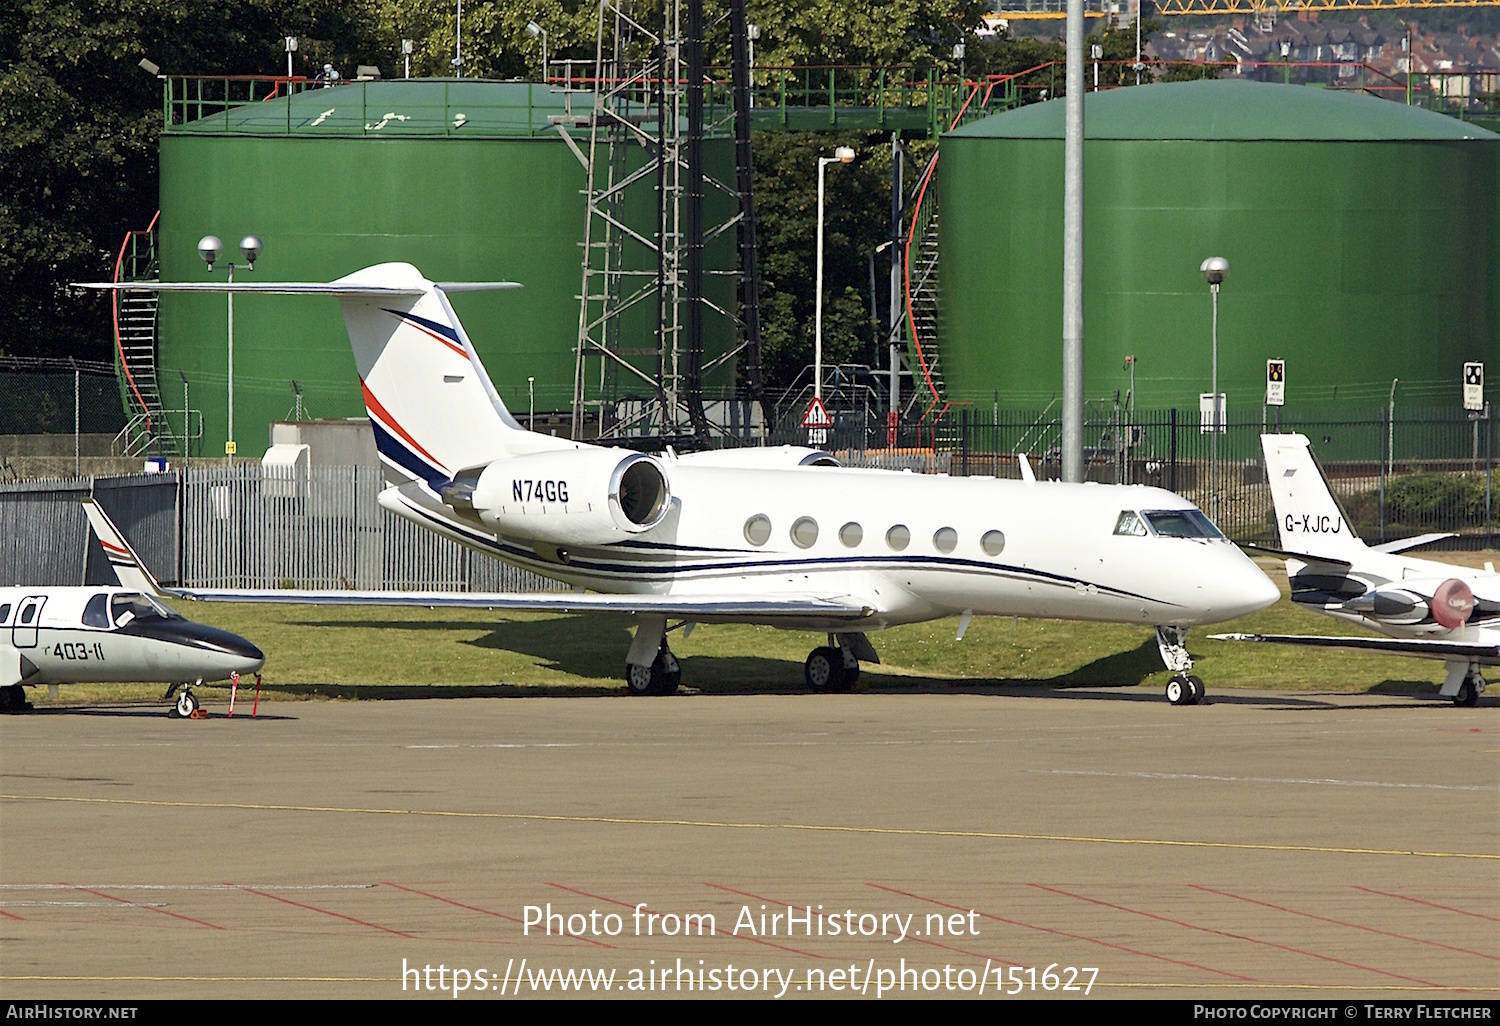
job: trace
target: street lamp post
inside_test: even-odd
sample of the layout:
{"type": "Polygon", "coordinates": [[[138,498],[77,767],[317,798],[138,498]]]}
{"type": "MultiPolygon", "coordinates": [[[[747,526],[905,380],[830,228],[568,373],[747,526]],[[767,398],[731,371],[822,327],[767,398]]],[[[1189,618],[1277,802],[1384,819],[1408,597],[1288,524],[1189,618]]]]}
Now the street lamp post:
{"type": "Polygon", "coordinates": [[[547,52],[547,33],[536,21],[530,21],[526,27],[526,32],[534,38],[540,37],[542,52],[542,80],[544,84],[548,81],[547,52]]]}
{"type": "Polygon", "coordinates": [[[528,430],[534,432],[534,376],[528,376],[529,417],[528,430]]]}
{"type": "Polygon", "coordinates": [[[1204,260],[1200,266],[1200,273],[1210,286],[1212,299],[1212,319],[1211,410],[1210,499],[1211,506],[1210,515],[1216,522],[1218,515],[1218,481],[1217,438],[1222,429],[1217,378],[1217,300],[1221,284],[1227,279],[1230,270],[1228,261],[1221,257],[1211,257],[1204,260]]]}
{"type": "MultiPolygon", "coordinates": [[[[233,292],[227,294],[227,423],[225,449],[226,458],[231,462],[236,452],[236,443],[234,437],[234,333],[233,292]]],[[[198,244],[198,253],[212,272],[224,246],[218,237],[210,235],[202,238],[198,244]]],[[[247,235],[240,241],[240,249],[245,261],[246,269],[253,271],[255,261],[263,250],[263,242],[256,235],[247,235]]],[[[234,263],[230,261],[227,266],[229,284],[233,285],[234,263]]]]}
{"type": "Polygon", "coordinates": [[[821,399],[822,371],[822,317],[823,301],[825,169],[828,164],[835,163],[848,164],[855,159],[855,151],[849,147],[837,147],[834,157],[818,157],[818,209],[816,247],[815,354],[814,366],[815,376],[815,398],[821,399]]]}
{"type": "Polygon", "coordinates": [[[414,47],[414,40],[404,37],[401,41],[401,50],[404,60],[404,78],[410,79],[410,63],[411,57],[414,47]]]}
{"type": "Polygon", "coordinates": [[[455,69],[455,77],[461,78],[463,61],[462,56],[462,0],[457,0],[456,7],[456,43],[455,58],[450,62],[455,69]]]}
{"type": "Polygon", "coordinates": [[[297,37],[291,36],[286,36],[284,40],[285,49],[287,61],[287,77],[290,79],[293,75],[293,55],[299,48],[299,43],[297,37]]]}

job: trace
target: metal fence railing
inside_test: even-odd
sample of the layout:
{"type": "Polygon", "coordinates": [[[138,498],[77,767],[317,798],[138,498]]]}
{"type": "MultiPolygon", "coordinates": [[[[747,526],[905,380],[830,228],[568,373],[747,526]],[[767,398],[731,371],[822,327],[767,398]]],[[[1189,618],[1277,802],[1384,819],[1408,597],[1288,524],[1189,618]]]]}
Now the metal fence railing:
{"type": "MultiPolygon", "coordinates": [[[[1215,447],[1196,410],[1129,411],[1115,403],[1091,402],[1086,406],[1085,459],[1087,479],[1106,483],[1147,484],[1178,492],[1208,512],[1231,539],[1272,544],[1276,538],[1259,437],[1263,431],[1297,431],[1308,436],[1336,494],[1361,537],[1377,542],[1445,530],[1460,534],[1459,546],[1494,545],[1500,521],[1500,501],[1492,482],[1496,421],[1451,407],[1356,410],[1287,409],[1262,417],[1226,419],[1215,447]]],[[[862,406],[833,411],[834,424],[819,441],[797,425],[798,411],[779,411],[773,436],[775,443],[816,444],[835,452],[847,465],[900,468],[957,475],[1020,476],[1017,454],[1025,453],[1039,479],[1060,477],[1060,408],[1057,404],[1039,411],[951,409],[935,422],[904,423],[893,433],[875,412],[862,406]]]]}
{"type": "Polygon", "coordinates": [[[251,461],[233,466],[194,467],[163,474],[0,484],[0,585],[65,585],[114,583],[114,576],[89,530],[78,500],[93,494],[161,582],[191,587],[476,591],[559,591],[562,585],[465,548],[378,507],[375,497],[383,486],[379,469],[362,467],[312,467],[299,475],[277,476],[251,461]]]}

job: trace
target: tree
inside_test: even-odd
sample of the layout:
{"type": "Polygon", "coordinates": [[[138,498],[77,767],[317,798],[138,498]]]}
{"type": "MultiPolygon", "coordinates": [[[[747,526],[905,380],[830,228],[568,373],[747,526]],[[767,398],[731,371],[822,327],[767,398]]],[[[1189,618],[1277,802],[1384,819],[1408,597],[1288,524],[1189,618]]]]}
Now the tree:
{"type": "Polygon", "coordinates": [[[0,326],[0,353],[109,359],[111,338],[108,297],[70,295],[67,282],[111,277],[115,255],[126,230],[145,228],[157,207],[157,138],[161,127],[162,85],[136,65],[144,57],[178,74],[284,73],[284,35],[299,35],[303,63],[345,65],[373,56],[376,45],[365,28],[375,20],[367,0],[223,0],[215,4],[184,4],[166,0],[23,0],[0,8],[0,200],[0,279],[11,283],[11,314],[0,326]]]}

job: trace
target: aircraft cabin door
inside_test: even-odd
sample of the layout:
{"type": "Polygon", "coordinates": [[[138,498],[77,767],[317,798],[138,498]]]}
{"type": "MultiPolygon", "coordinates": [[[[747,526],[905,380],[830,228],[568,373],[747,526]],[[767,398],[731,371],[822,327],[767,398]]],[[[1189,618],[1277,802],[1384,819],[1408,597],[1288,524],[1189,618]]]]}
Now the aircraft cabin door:
{"type": "Polygon", "coordinates": [[[27,648],[35,648],[38,642],[38,627],[42,608],[46,601],[46,596],[28,596],[21,601],[13,629],[13,646],[18,649],[27,648]]]}

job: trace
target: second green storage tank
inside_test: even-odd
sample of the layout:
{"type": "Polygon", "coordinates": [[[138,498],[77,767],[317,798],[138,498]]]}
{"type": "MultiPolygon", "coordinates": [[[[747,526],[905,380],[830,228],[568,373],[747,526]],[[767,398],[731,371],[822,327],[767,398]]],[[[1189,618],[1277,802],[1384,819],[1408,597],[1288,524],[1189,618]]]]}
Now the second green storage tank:
{"type": "MultiPolygon", "coordinates": [[[[1405,402],[1457,403],[1462,362],[1495,357],[1500,271],[1496,226],[1500,136],[1442,115],[1359,94],[1240,81],[1205,81],[1092,92],[1086,98],[1086,395],[1098,399],[1128,388],[1125,357],[1135,355],[1138,406],[1194,408],[1210,377],[1210,295],[1198,269],[1205,257],[1224,256],[1232,267],[1220,297],[1219,380],[1232,412],[1262,403],[1267,358],[1286,358],[1289,403],[1382,402],[1397,377],[1405,402]]],[[[941,191],[942,360],[948,398],[1009,406],[1044,405],[1061,391],[1063,143],[1063,100],[1056,100],[989,117],[942,137],[938,178],[941,191]]]]}

